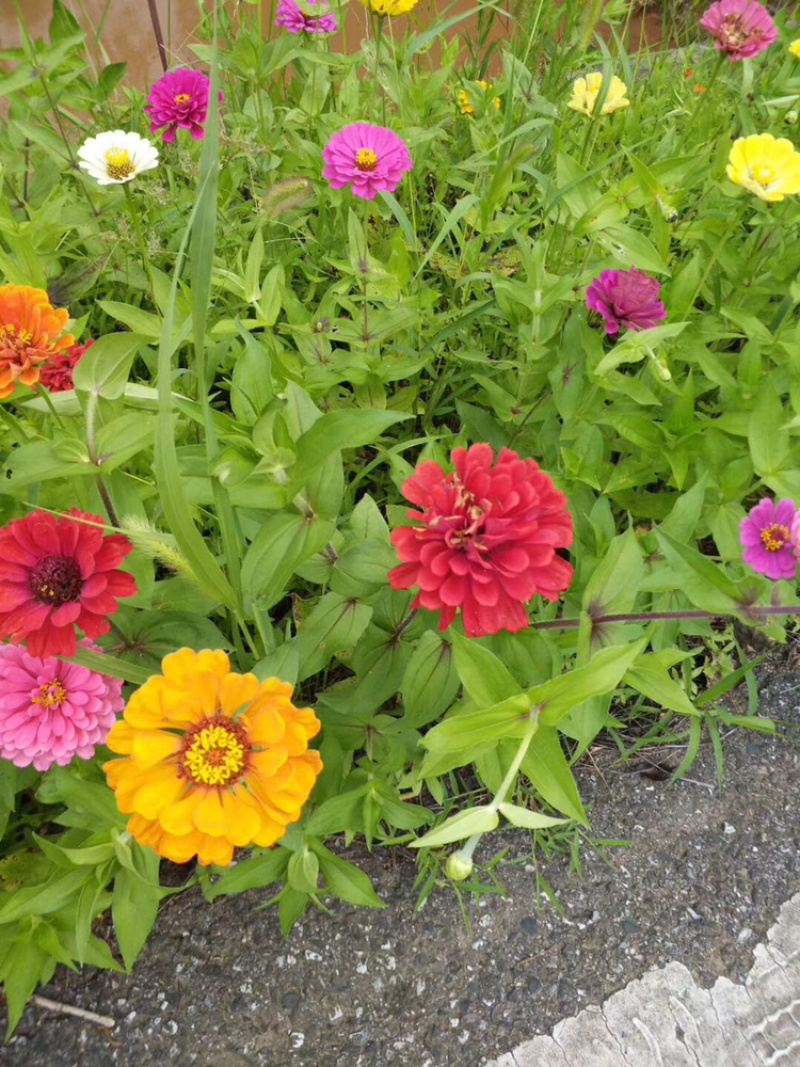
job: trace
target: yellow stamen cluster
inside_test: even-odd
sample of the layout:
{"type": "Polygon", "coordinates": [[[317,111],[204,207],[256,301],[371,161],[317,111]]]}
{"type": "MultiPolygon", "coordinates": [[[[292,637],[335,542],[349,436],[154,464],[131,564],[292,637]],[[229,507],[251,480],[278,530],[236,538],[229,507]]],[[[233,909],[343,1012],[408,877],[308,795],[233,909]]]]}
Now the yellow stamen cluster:
{"type": "Polygon", "coordinates": [[[205,726],[195,733],[183,756],[183,766],[189,776],[197,783],[211,786],[224,785],[241,774],[245,766],[245,748],[232,720],[221,719],[212,725],[205,726]]]}
{"type": "Polygon", "coordinates": [[[180,93],[174,97],[174,104],[182,104],[187,103],[191,100],[191,96],[187,93],[180,93]]]}
{"type": "Polygon", "coordinates": [[[772,523],[762,529],[760,536],[764,547],[768,551],[775,551],[779,550],[789,541],[790,533],[788,528],[785,524],[772,523]]]}
{"type": "Polygon", "coordinates": [[[107,165],[107,170],[109,177],[119,180],[128,176],[133,173],[135,167],[128,150],[124,148],[113,147],[105,151],[104,155],[107,165]]]}
{"type": "Polygon", "coordinates": [[[371,148],[363,147],[357,150],[355,159],[356,167],[362,171],[373,171],[377,163],[377,155],[371,148]]]}
{"type": "Polygon", "coordinates": [[[45,682],[40,684],[38,695],[32,698],[32,703],[40,704],[44,707],[50,707],[57,704],[61,704],[67,699],[67,691],[64,687],[61,682],[55,680],[45,682]]]}

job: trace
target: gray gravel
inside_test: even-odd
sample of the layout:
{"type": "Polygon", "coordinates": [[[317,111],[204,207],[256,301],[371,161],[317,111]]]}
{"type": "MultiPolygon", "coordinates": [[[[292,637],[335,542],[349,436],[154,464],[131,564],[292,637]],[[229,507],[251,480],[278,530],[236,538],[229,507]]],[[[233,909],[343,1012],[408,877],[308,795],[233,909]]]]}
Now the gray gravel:
{"type": "MultiPolygon", "coordinates": [[[[333,904],[334,917],[314,912],[303,919],[286,943],[272,909],[258,910],[265,893],[257,891],[207,905],[195,892],[171,899],[130,977],[86,968],[80,976],[61,969],[43,995],[116,1018],[113,1031],[29,1006],[11,1043],[0,1049],[0,1062],[27,1067],[105,1067],[110,1064],[146,1067],[169,1060],[178,1065],[317,1067],[477,1067],[591,1004],[598,1004],[652,967],[678,960],[706,987],[721,975],[742,982],[753,964],[753,950],[775,921],[781,904],[800,888],[797,867],[800,826],[796,813],[800,761],[792,728],[786,738],[771,739],[738,729],[725,738],[725,790],[717,796],[711,747],[705,745],[687,779],[673,787],[644,777],[638,769],[614,767],[610,750],[595,748],[579,773],[582,794],[590,808],[594,837],[631,838],[630,846],[582,851],[582,876],[570,872],[569,856],[555,855],[541,868],[564,914],[546,900],[537,911],[537,874],[521,831],[499,833],[477,855],[485,860],[503,843],[511,845],[510,861],[498,870],[508,896],[490,896],[467,906],[471,930],[466,927],[454,892],[437,889],[415,915],[415,859],[406,851],[349,852],[371,876],[388,909],[378,911],[333,904]]],[[[800,723],[800,673],[773,674],[762,692],[762,713],[800,723]]]]}

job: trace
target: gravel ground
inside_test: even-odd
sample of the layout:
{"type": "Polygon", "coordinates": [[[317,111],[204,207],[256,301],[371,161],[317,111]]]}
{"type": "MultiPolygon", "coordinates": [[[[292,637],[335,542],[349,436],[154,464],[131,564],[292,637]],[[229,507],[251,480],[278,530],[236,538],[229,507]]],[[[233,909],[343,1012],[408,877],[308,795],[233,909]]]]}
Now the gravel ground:
{"type": "MultiPolygon", "coordinates": [[[[725,739],[725,790],[717,796],[713,755],[705,745],[687,779],[672,787],[643,775],[649,768],[613,767],[609,750],[595,749],[579,776],[596,838],[631,838],[629,846],[583,851],[581,877],[570,873],[569,856],[555,854],[542,869],[562,911],[546,901],[537,909],[536,875],[524,835],[516,830],[496,835],[484,858],[505,842],[513,859],[498,870],[507,892],[467,904],[468,929],[454,892],[441,888],[414,914],[414,858],[406,852],[351,853],[369,873],[388,908],[379,911],[334,904],[334,915],[308,914],[285,942],[272,909],[258,910],[265,894],[259,890],[208,905],[194,892],[170,900],[131,975],[60,970],[42,995],[114,1017],[113,1030],[30,1006],[10,1044],[0,1048],[0,1063],[25,1067],[149,1067],[167,1060],[177,1065],[300,1067],[476,1067],[619,989],[651,967],[679,960],[706,986],[722,974],[741,982],[752,965],[752,950],[775,921],[780,905],[800,888],[797,866],[800,832],[796,811],[800,760],[794,726],[785,737],[773,739],[737,729],[725,739]]],[[[772,673],[762,689],[762,714],[800,723],[800,672],[772,673]]]]}

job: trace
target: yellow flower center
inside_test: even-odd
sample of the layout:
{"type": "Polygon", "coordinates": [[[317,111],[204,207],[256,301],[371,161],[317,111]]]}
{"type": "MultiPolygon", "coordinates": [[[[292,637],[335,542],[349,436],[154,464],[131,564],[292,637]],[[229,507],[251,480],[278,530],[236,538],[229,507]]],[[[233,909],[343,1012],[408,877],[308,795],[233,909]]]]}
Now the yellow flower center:
{"type": "Polygon", "coordinates": [[[174,97],[174,103],[178,104],[182,104],[190,102],[191,98],[190,94],[186,93],[180,93],[174,97]]]}
{"type": "Polygon", "coordinates": [[[776,178],[776,171],[769,163],[757,163],[751,169],[751,174],[754,180],[765,187],[771,183],[776,178]]]}
{"type": "Polygon", "coordinates": [[[355,163],[357,168],[362,171],[372,171],[375,167],[378,158],[375,152],[369,148],[363,147],[357,150],[355,158],[355,163]]]}
{"type": "Polygon", "coordinates": [[[107,150],[104,155],[107,166],[107,172],[109,177],[118,180],[128,177],[135,171],[135,165],[131,159],[129,151],[125,148],[112,147],[107,150]]]}
{"type": "Polygon", "coordinates": [[[210,786],[224,786],[236,780],[245,769],[248,746],[245,729],[224,715],[203,721],[186,734],[183,744],[182,763],[183,770],[195,783],[210,786]]]}
{"type": "Polygon", "coordinates": [[[67,696],[67,691],[60,681],[46,681],[40,684],[37,696],[32,697],[32,703],[40,704],[43,707],[48,708],[56,704],[60,705],[64,702],[67,696]]]}
{"type": "Polygon", "coordinates": [[[31,331],[17,327],[13,323],[0,326],[0,348],[8,348],[21,349],[29,345],[32,340],[32,335],[31,331]]]}
{"type": "Polygon", "coordinates": [[[721,30],[723,36],[726,43],[732,46],[737,46],[745,42],[750,35],[743,23],[741,14],[728,14],[722,19],[721,30]]]}
{"type": "Polygon", "coordinates": [[[776,551],[781,549],[789,540],[790,535],[788,527],[783,524],[772,523],[762,529],[760,536],[764,547],[768,551],[776,551]]]}

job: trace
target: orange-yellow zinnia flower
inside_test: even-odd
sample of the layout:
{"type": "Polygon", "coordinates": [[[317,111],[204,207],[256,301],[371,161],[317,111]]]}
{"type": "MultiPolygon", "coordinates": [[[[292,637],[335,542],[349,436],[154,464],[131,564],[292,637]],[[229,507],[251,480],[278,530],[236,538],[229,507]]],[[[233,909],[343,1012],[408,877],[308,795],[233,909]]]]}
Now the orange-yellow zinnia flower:
{"type": "Polygon", "coordinates": [[[39,379],[39,366],[54,354],[75,344],[75,336],[61,333],[70,316],[66,309],[53,309],[44,290],[27,286],[5,285],[0,287],[0,399],[13,393],[17,380],[31,387],[39,379]]]}
{"type": "Polygon", "coordinates": [[[273,678],[260,682],[254,674],[233,674],[225,651],[180,649],[163,657],[161,674],[152,676],[131,696],[122,718],[112,728],[105,743],[113,751],[125,755],[103,766],[121,812],[132,814],[127,827],[136,840],[175,862],[185,862],[197,855],[200,864],[230,864],[234,848],[251,844],[268,847],[282,837],[288,824],[297,820],[323,765],[318,751],[308,750],[308,742],[321,727],[311,708],[296,708],[291,702],[292,684],[273,678]]]}

